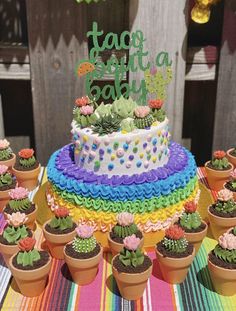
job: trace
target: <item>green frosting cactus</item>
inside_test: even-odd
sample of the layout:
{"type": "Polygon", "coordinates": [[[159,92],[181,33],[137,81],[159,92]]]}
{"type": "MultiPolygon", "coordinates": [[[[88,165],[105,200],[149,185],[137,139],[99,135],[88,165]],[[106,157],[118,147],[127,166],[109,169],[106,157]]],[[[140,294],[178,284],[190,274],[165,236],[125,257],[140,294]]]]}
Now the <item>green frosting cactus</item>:
{"type": "Polygon", "coordinates": [[[154,119],[155,120],[159,122],[163,122],[165,119],[166,118],[166,114],[164,110],[162,109],[153,109],[152,108],[151,113],[154,119]]]}
{"type": "Polygon", "coordinates": [[[232,232],[227,232],[223,234],[223,235],[219,237],[218,243],[213,251],[214,255],[221,260],[227,263],[231,263],[236,264],[236,235],[234,234],[235,230],[235,227],[233,230],[233,234],[232,232]]]}
{"type": "Polygon", "coordinates": [[[36,163],[36,159],[34,155],[34,150],[32,149],[23,149],[18,152],[19,157],[19,162],[22,167],[29,168],[33,167],[36,163]]]}
{"type": "Polygon", "coordinates": [[[227,158],[226,157],[226,153],[224,151],[220,150],[213,152],[213,157],[210,163],[214,169],[221,170],[225,170],[229,168],[229,162],[227,158]]]}
{"type": "Polygon", "coordinates": [[[35,261],[36,262],[39,261],[41,257],[39,251],[33,248],[36,242],[37,241],[33,238],[30,238],[29,237],[22,239],[18,244],[21,251],[17,254],[17,264],[24,266],[22,267],[29,266],[33,266],[35,261]]]}
{"type": "Polygon", "coordinates": [[[127,99],[125,99],[122,95],[120,98],[115,100],[112,105],[111,110],[112,113],[116,115],[121,119],[126,119],[131,117],[132,119],[134,112],[134,111],[137,106],[137,105],[131,98],[127,99]]]}
{"type": "Polygon", "coordinates": [[[16,212],[18,213],[7,214],[7,218],[8,226],[4,229],[3,234],[3,238],[10,244],[15,244],[23,238],[27,237],[28,235],[27,227],[23,224],[26,222],[27,218],[25,214],[24,213],[16,212]]]}
{"type": "Polygon", "coordinates": [[[122,120],[120,124],[121,128],[121,130],[127,132],[131,132],[136,129],[136,127],[134,123],[134,119],[130,118],[129,118],[122,120]]]}
{"type": "Polygon", "coordinates": [[[7,172],[8,173],[2,174],[0,174],[0,188],[6,186],[12,185],[13,183],[13,179],[11,174],[7,172]]]}
{"type": "Polygon", "coordinates": [[[119,131],[120,127],[121,120],[117,116],[107,115],[97,120],[93,127],[93,131],[94,133],[98,133],[100,136],[113,133],[119,131]]]}
{"type": "Polygon", "coordinates": [[[230,190],[226,189],[224,189],[218,192],[218,198],[215,204],[215,210],[226,214],[234,212],[236,209],[236,204],[233,199],[233,194],[230,190]]]}
{"type": "Polygon", "coordinates": [[[0,161],[5,161],[11,159],[13,155],[12,149],[10,147],[10,143],[5,139],[0,139],[0,161]]]}
{"type": "Polygon", "coordinates": [[[95,113],[98,117],[99,118],[104,118],[102,117],[106,116],[113,114],[111,112],[112,105],[110,104],[103,105],[105,104],[103,103],[101,103],[97,108],[95,111],[95,113]]]}
{"type": "Polygon", "coordinates": [[[164,240],[163,238],[162,243],[166,250],[175,253],[182,253],[186,251],[188,246],[188,242],[184,236],[184,232],[182,228],[177,225],[172,225],[166,230],[164,240]]]}
{"type": "Polygon", "coordinates": [[[75,251],[81,253],[87,253],[91,252],[96,248],[97,242],[95,238],[93,235],[94,230],[92,227],[85,225],[79,225],[76,229],[77,236],[75,238],[72,243],[72,246],[75,251]]]}
{"type": "Polygon", "coordinates": [[[117,220],[117,226],[116,224],[113,228],[113,232],[117,235],[116,236],[124,239],[125,237],[130,236],[137,233],[138,231],[137,225],[134,222],[134,215],[130,213],[126,212],[121,212],[123,213],[119,213],[116,218],[117,220]]]}
{"type": "Polygon", "coordinates": [[[140,239],[138,238],[133,234],[134,235],[129,236],[124,239],[124,247],[121,251],[119,256],[119,260],[121,261],[124,266],[131,266],[135,268],[143,264],[144,260],[144,255],[140,249],[139,247],[140,243],[140,239]]]}
{"type": "Polygon", "coordinates": [[[13,209],[15,211],[24,211],[31,207],[31,200],[30,202],[29,198],[23,198],[25,199],[17,200],[10,200],[8,203],[11,209],[13,209]]]}
{"type": "Polygon", "coordinates": [[[73,111],[73,117],[77,124],[83,128],[88,127],[92,125],[96,122],[97,118],[95,114],[93,113],[89,115],[85,115],[81,114],[80,108],[76,107],[73,111]]]}
{"type": "Polygon", "coordinates": [[[154,121],[155,121],[152,115],[151,114],[143,118],[135,118],[134,121],[135,126],[140,129],[144,129],[151,126],[154,121]]]}
{"type": "Polygon", "coordinates": [[[69,229],[73,227],[73,221],[71,217],[70,215],[69,217],[69,212],[67,208],[61,207],[58,208],[54,210],[54,212],[55,215],[49,223],[49,225],[51,228],[58,229],[61,231],[63,231],[69,229]]]}
{"type": "Polygon", "coordinates": [[[197,211],[196,213],[197,205],[192,201],[188,202],[184,205],[185,211],[181,216],[180,219],[180,225],[184,228],[190,230],[196,229],[200,227],[202,222],[201,219],[200,215],[197,211]]]}

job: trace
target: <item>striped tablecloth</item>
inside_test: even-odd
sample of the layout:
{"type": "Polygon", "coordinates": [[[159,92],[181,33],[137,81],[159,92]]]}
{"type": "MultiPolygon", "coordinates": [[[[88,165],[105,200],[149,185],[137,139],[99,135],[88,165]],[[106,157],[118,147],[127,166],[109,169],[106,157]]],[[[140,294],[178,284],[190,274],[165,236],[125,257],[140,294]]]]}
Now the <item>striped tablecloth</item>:
{"type": "MultiPolygon", "coordinates": [[[[9,271],[4,264],[2,257],[0,255],[0,308],[7,311],[16,310],[38,311],[69,310],[95,311],[100,310],[128,310],[167,311],[180,310],[195,311],[202,310],[217,311],[222,310],[231,311],[236,311],[236,295],[229,298],[218,295],[213,290],[207,267],[207,255],[211,249],[213,249],[216,243],[212,238],[206,237],[202,246],[192,265],[186,280],[182,285],[170,285],[161,279],[160,270],[156,261],[154,252],[148,253],[154,261],[154,269],[143,296],[140,300],[134,301],[129,301],[122,299],[118,292],[116,284],[112,276],[111,263],[111,255],[105,252],[103,261],[100,264],[99,272],[94,282],[90,285],[81,287],[72,282],[68,269],[64,262],[54,259],[49,277],[49,282],[44,292],[39,297],[31,298],[26,298],[19,293],[16,284],[9,271]]],[[[42,243],[43,239],[42,233],[40,227],[36,231],[36,235],[38,246],[42,243]]],[[[204,169],[198,169],[198,175],[200,180],[206,185],[206,180],[204,177],[204,169]]],[[[3,217],[0,213],[0,230],[2,230],[4,225],[3,217]]],[[[44,170],[41,171],[41,182],[46,179],[44,170]]],[[[213,197],[216,193],[212,193],[213,197]]]]}

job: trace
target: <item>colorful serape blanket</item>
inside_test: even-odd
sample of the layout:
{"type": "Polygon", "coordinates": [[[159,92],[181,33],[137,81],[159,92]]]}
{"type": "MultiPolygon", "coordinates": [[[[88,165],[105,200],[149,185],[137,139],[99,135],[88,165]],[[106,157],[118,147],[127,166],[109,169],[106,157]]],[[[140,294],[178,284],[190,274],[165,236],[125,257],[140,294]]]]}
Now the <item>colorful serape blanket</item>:
{"type": "MultiPolygon", "coordinates": [[[[39,297],[31,298],[27,298],[21,295],[18,290],[16,284],[9,271],[4,264],[2,257],[0,255],[0,306],[1,310],[12,311],[16,310],[39,311],[80,310],[85,311],[122,310],[127,311],[131,310],[164,311],[182,310],[187,311],[218,311],[222,310],[231,311],[236,311],[236,295],[232,297],[224,297],[217,294],[213,291],[212,285],[207,267],[207,255],[214,247],[217,242],[207,236],[204,241],[202,246],[192,265],[185,282],[180,285],[170,285],[162,280],[159,267],[154,252],[147,253],[154,261],[154,268],[152,276],[148,282],[147,287],[142,298],[136,301],[128,301],[121,298],[114,279],[112,275],[111,263],[111,255],[105,252],[103,261],[100,264],[99,272],[94,282],[90,285],[81,287],[72,282],[68,269],[64,262],[59,260],[53,260],[52,268],[49,277],[49,281],[45,290],[39,297]]],[[[36,229],[37,246],[41,245],[43,238],[41,228],[36,229]]],[[[207,184],[204,174],[204,169],[198,169],[198,175],[201,182],[207,186],[207,184]]],[[[2,230],[5,223],[2,215],[0,215],[0,230],[2,230]]],[[[44,170],[41,171],[41,184],[46,178],[44,170]]],[[[215,192],[210,194],[215,198],[215,192]]]]}

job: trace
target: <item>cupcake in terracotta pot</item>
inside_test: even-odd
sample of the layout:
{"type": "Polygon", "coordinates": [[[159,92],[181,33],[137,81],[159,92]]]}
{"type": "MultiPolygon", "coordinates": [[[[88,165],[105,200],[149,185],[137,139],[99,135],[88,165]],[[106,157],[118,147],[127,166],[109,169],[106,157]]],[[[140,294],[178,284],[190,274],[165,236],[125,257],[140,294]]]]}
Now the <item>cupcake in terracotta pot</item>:
{"type": "Polygon", "coordinates": [[[39,296],[43,291],[45,289],[52,262],[51,258],[48,252],[44,251],[38,250],[34,247],[36,242],[37,241],[33,238],[28,237],[21,240],[18,244],[19,248],[19,252],[11,257],[9,263],[10,269],[13,276],[20,290],[22,295],[26,296],[31,297],[39,296]]]}
{"type": "Polygon", "coordinates": [[[143,254],[142,250],[139,248],[141,240],[133,234],[132,236],[127,236],[123,241],[124,247],[119,254],[112,258],[112,269],[113,275],[117,283],[120,293],[122,297],[128,300],[136,300],[142,297],[148,280],[152,272],[152,261],[148,256],[143,254]]]}
{"type": "Polygon", "coordinates": [[[211,251],[208,257],[208,267],[213,285],[216,292],[221,295],[230,296],[236,294],[236,227],[220,236],[217,244],[213,251],[211,251]]]}
{"type": "Polygon", "coordinates": [[[64,248],[64,256],[66,264],[67,264],[72,277],[73,281],[79,285],[86,285],[91,283],[95,278],[97,274],[100,261],[101,261],[103,253],[103,249],[96,239],[93,235],[94,229],[90,226],[80,224],[76,229],[76,236],[73,241],[67,244],[64,248]]]}
{"type": "Polygon", "coordinates": [[[27,222],[27,218],[25,214],[17,212],[10,215],[7,215],[7,224],[4,229],[2,234],[0,236],[0,251],[2,255],[7,266],[9,266],[9,258],[19,250],[18,246],[18,242],[22,239],[26,237],[32,237],[33,235],[32,231],[24,224],[27,222]]]}
{"type": "Polygon", "coordinates": [[[73,222],[72,218],[69,214],[69,210],[64,207],[60,207],[54,210],[55,216],[50,220],[45,223],[43,227],[43,233],[45,238],[52,257],[59,259],[64,259],[64,246],[68,243],[73,240],[76,235],[76,231],[75,230],[77,226],[75,222],[73,222]]]}
{"type": "Polygon", "coordinates": [[[234,200],[236,201],[236,169],[234,169],[231,173],[230,178],[231,179],[224,184],[224,188],[228,189],[229,190],[233,193],[234,200]]]}
{"type": "Polygon", "coordinates": [[[230,163],[232,163],[235,168],[236,168],[236,148],[232,148],[228,150],[227,151],[227,157],[230,163]]]}
{"type": "Polygon", "coordinates": [[[233,198],[233,194],[230,190],[226,189],[222,189],[222,190],[218,192],[218,197],[215,203],[208,207],[208,216],[210,223],[210,227],[213,235],[216,240],[225,232],[230,228],[234,226],[236,226],[236,203],[233,198]]]}
{"type": "Polygon", "coordinates": [[[229,162],[226,156],[226,154],[223,150],[219,150],[214,152],[212,160],[205,163],[205,168],[208,182],[211,189],[216,191],[220,191],[223,187],[224,183],[228,181],[230,177],[230,175],[233,169],[233,165],[229,162]]]}
{"type": "Polygon", "coordinates": [[[32,149],[23,149],[19,151],[17,159],[15,164],[12,169],[13,172],[17,179],[19,186],[24,187],[30,190],[30,191],[36,188],[38,184],[38,178],[40,171],[41,166],[34,156],[34,150],[32,149]]]}
{"type": "Polygon", "coordinates": [[[28,189],[21,187],[16,187],[16,188],[9,191],[10,200],[9,201],[3,211],[4,213],[4,217],[6,218],[8,214],[17,213],[15,212],[23,213],[27,215],[27,219],[26,224],[32,231],[34,228],[37,215],[38,208],[35,204],[30,201],[29,197],[29,193],[28,189]]]}
{"type": "Polygon", "coordinates": [[[0,214],[3,210],[3,209],[6,205],[10,199],[9,192],[9,190],[14,189],[17,185],[17,181],[15,176],[9,171],[7,166],[5,165],[0,165],[0,214]]]}
{"type": "Polygon", "coordinates": [[[134,222],[134,215],[130,213],[126,212],[123,212],[117,215],[117,223],[112,229],[108,236],[108,243],[113,256],[117,254],[123,249],[124,245],[123,239],[134,234],[134,235],[140,239],[140,243],[139,247],[142,248],[144,240],[142,232],[138,229],[137,225],[134,222]]]}
{"type": "Polygon", "coordinates": [[[175,224],[166,229],[164,239],[156,245],[156,256],[159,263],[162,274],[164,280],[169,283],[176,284],[182,283],[185,279],[188,273],[190,267],[194,259],[195,254],[195,250],[193,245],[186,240],[184,231],[182,228],[175,224]]]}
{"type": "Polygon", "coordinates": [[[5,139],[1,139],[0,142],[0,165],[6,165],[10,171],[12,167],[13,166],[14,166],[16,160],[16,156],[13,152],[10,146],[10,143],[5,139]]]}

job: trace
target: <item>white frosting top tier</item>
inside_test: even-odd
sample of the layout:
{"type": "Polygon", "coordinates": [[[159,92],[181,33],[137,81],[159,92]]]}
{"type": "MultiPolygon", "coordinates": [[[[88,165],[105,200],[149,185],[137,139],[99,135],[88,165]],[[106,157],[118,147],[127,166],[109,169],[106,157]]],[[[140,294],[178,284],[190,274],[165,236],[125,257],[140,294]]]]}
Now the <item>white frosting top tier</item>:
{"type": "Polygon", "coordinates": [[[167,117],[162,123],[156,122],[148,129],[137,129],[129,133],[117,132],[102,136],[92,132],[92,128],[81,128],[77,126],[75,121],[72,121],[72,127],[73,141],[75,145],[75,163],[79,166],[84,168],[89,171],[93,171],[98,175],[106,174],[109,176],[120,175],[128,175],[139,174],[164,165],[168,162],[169,154],[169,149],[168,149],[170,137],[168,122],[169,124],[167,117]]]}

